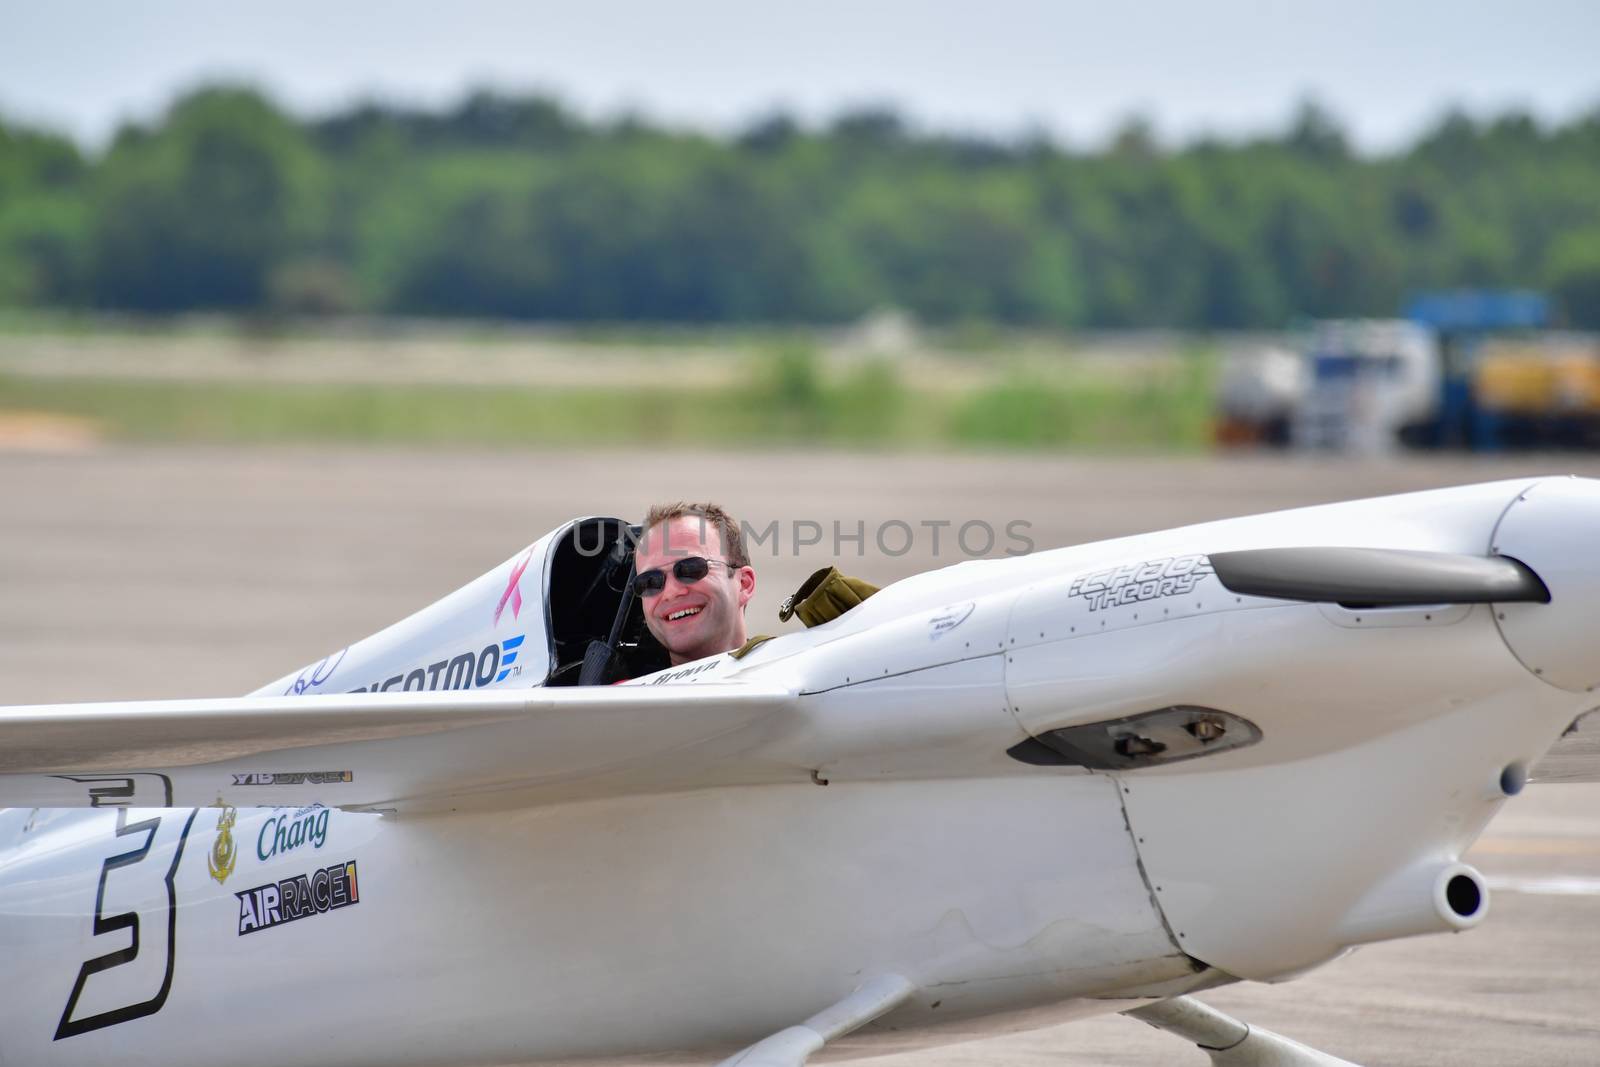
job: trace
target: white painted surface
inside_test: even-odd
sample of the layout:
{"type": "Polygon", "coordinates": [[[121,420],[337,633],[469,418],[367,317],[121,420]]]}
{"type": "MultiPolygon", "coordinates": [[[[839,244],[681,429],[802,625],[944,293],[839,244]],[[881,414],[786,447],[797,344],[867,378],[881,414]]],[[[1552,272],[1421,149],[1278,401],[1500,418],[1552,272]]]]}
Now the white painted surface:
{"type": "Polygon", "coordinates": [[[1600,559],[1596,555],[1600,516],[1600,495],[1590,479],[1565,478],[1544,480],[1515,497],[1494,533],[1495,551],[1525,563],[1544,579],[1552,595],[1548,605],[1519,603],[1498,606],[1497,619],[1507,642],[1522,663],[1548,683],[1574,692],[1589,693],[1600,683],[1600,649],[1596,642],[1596,604],[1600,602],[1600,559]]]}
{"type": "MultiPolygon", "coordinates": [[[[235,871],[219,886],[207,869],[220,811],[194,814],[175,879],[177,935],[171,994],[156,1014],[52,1042],[78,968],[127,939],[90,929],[99,865],[118,848],[111,811],[72,812],[24,833],[25,810],[7,811],[0,917],[10,960],[31,978],[0,1001],[0,1062],[36,1064],[215,1064],[216,1044],[196,1036],[227,1034],[231,1063],[280,1065],[494,1063],[553,1056],[744,1044],[795,1023],[844,997],[868,975],[904,974],[920,992],[891,1017],[899,1028],[1099,995],[1126,987],[1158,991],[1193,972],[1172,944],[1144,888],[1113,785],[1103,778],[1032,773],[1015,778],[723,789],[427,819],[335,813],[321,848],[304,845],[262,863],[254,849],[268,810],[241,810],[232,833],[241,853],[235,871]],[[355,863],[360,902],[240,935],[240,892],[326,865],[355,863]]],[[[145,935],[135,960],[90,976],[86,991],[97,1011],[152,996],[167,957],[155,927],[164,922],[162,880],[191,811],[137,812],[162,819],[155,850],[111,875],[106,908],[139,908],[145,935]]]]}
{"type": "Polygon", "coordinates": [[[548,568],[554,548],[573,524],[568,523],[544,536],[486,574],[427,607],[370,636],[260,688],[255,696],[306,696],[359,692],[428,691],[541,686],[551,669],[547,613],[550,576],[548,568]]]}

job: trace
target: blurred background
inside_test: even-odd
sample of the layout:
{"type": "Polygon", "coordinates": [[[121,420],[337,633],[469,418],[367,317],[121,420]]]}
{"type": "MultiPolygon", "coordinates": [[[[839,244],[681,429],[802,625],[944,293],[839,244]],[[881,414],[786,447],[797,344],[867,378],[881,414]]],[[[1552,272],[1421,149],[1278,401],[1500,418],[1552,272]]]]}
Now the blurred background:
{"type": "Polygon", "coordinates": [[[110,9],[79,3],[13,13],[0,46],[0,437],[15,441],[330,441],[537,445],[782,446],[1191,452],[1246,445],[1344,450],[1594,448],[1600,436],[1600,78],[1588,53],[1600,16],[1585,2],[1381,5],[1151,4],[1129,13],[1007,0],[981,8],[819,3],[800,16],[703,1],[661,11],[625,3],[582,14],[504,3],[471,3],[447,19],[425,4],[273,5],[270,12],[224,12],[189,1],[110,9]]]}

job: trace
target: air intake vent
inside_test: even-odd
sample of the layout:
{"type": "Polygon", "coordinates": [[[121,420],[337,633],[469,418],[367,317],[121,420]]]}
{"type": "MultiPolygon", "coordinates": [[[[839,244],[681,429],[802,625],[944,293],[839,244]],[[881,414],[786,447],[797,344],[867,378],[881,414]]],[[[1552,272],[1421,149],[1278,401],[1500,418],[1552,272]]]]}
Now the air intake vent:
{"type": "Polygon", "coordinates": [[[1262,738],[1261,730],[1248,720],[1226,712],[1198,706],[1182,705],[1164,708],[1129,717],[1051,730],[1011,748],[1007,753],[1022,762],[1039,765],[1075,765],[1097,770],[1128,770],[1192,759],[1254,744],[1262,738]]]}

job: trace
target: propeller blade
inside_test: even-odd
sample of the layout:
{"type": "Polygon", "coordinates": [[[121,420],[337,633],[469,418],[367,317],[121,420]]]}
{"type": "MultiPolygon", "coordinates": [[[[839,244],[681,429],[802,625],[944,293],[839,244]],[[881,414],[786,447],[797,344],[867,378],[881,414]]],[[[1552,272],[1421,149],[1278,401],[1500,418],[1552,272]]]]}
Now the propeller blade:
{"type": "Polygon", "coordinates": [[[1351,607],[1404,606],[1452,603],[1550,602],[1550,594],[1542,579],[1524,564],[1507,556],[1485,556],[1406,550],[1345,547],[1284,547],[1213,553],[1208,558],[1222,586],[1237,594],[1346,605],[1351,607]]]}

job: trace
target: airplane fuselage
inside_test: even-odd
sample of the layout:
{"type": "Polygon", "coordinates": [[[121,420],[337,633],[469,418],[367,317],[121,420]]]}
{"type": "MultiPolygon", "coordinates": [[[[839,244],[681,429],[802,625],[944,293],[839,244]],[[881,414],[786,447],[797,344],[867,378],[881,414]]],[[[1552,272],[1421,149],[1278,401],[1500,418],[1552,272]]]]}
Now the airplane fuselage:
{"type": "MultiPolygon", "coordinates": [[[[832,624],[769,642],[748,656],[634,681],[592,704],[596,715],[638,685],[709,697],[757,682],[791,695],[781,715],[735,722],[677,745],[670,711],[595,739],[580,720],[474,719],[472,728],[402,736],[247,743],[264,755],[0,778],[0,804],[27,794],[81,807],[0,811],[0,942],[11,987],[0,1001],[0,1062],[36,1064],[475,1064],[736,1046],[785,1027],[881,974],[903,977],[917,992],[876,1025],[883,1032],[1046,1007],[1057,1020],[1234,980],[1289,976],[1368,941],[1471,926],[1483,918],[1482,882],[1457,859],[1565,726],[1594,702],[1584,641],[1600,580],[1575,547],[1600,521],[1600,486],[1531,479],[1242,519],[935,572],[888,588],[832,624]],[[1550,584],[1550,604],[1337,605],[1236,594],[1222,587],[1206,554],[1284,544],[1367,546],[1519,558],[1550,584]]],[[[533,613],[485,622],[507,584],[498,571],[444,603],[480,628],[423,647],[427,618],[408,620],[403,641],[377,644],[300,674],[341,693],[448,658],[453,645],[504,649],[533,613]]]]}
{"type": "Polygon", "coordinates": [[[1174,946],[1142,878],[1114,782],[1082,773],[952,781],[745,787],[587,801],[523,811],[417,817],[283,808],[9,810],[0,815],[0,913],[9,975],[24,976],[0,1003],[0,1052],[7,1063],[214,1065],[224,1038],[232,1060],[285,1065],[491,1063],[745,1042],[791,1021],[796,1006],[825,1002],[838,983],[888,967],[913,970],[926,982],[925,1022],[1063,1001],[1060,1013],[1114,1008],[1069,1002],[1127,988],[1140,995],[1194,985],[1197,967],[1174,946]]]}

